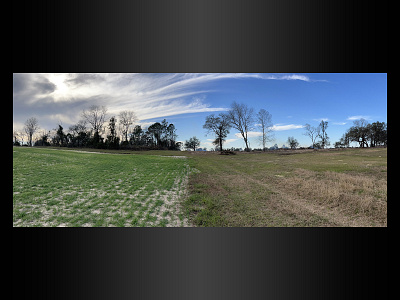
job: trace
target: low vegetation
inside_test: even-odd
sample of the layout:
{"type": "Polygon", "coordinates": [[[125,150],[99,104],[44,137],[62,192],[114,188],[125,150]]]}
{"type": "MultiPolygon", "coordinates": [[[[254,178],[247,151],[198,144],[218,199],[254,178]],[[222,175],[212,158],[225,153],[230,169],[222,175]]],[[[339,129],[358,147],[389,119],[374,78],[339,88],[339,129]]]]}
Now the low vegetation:
{"type": "Polygon", "coordinates": [[[40,148],[13,147],[13,226],[125,226],[220,226],[241,227],[254,226],[258,227],[351,226],[387,226],[387,148],[382,148],[271,151],[269,152],[231,152],[237,155],[222,155],[218,152],[142,151],[88,149],[76,150],[40,148]]]}
{"type": "Polygon", "coordinates": [[[366,149],[318,150],[275,151],[266,153],[239,153],[234,156],[222,156],[215,153],[190,153],[198,172],[192,172],[189,182],[189,196],[186,200],[185,206],[193,223],[198,226],[347,226],[387,226],[387,148],[370,148],[366,149]]]}
{"type": "Polygon", "coordinates": [[[13,147],[13,226],[77,226],[81,227],[92,226],[100,227],[119,226],[125,227],[134,226],[188,226],[187,220],[180,208],[180,200],[185,193],[189,168],[186,160],[178,157],[143,154],[144,155],[128,155],[108,153],[36,148],[13,147]]]}

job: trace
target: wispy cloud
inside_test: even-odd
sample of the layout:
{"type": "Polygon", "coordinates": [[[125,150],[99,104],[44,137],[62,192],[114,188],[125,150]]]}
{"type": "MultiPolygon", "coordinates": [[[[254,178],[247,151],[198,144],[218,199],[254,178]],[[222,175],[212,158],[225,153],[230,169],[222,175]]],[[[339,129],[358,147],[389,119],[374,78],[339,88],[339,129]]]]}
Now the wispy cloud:
{"type": "Polygon", "coordinates": [[[276,80],[297,80],[309,82],[327,82],[327,80],[315,79],[311,79],[309,76],[300,74],[292,74],[290,75],[262,75],[259,77],[263,79],[276,80]]]}
{"type": "MultiPolygon", "coordinates": [[[[288,130],[299,129],[304,127],[304,125],[291,124],[285,125],[281,124],[277,124],[272,126],[272,131],[283,131],[288,130]]],[[[247,134],[249,138],[262,136],[262,132],[254,131],[249,131],[247,134]]],[[[241,133],[235,133],[235,136],[239,138],[243,138],[242,137],[241,133]]]]}
{"type": "Polygon", "coordinates": [[[333,122],[334,125],[345,125],[348,123],[344,122],[333,122]]]}
{"type": "Polygon", "coordinates": [[[149,119],[189,113],[208,112],[215,112],[228,110],[224,107],[216,107],[207,102],[206,95],[209,91],[201,84],[209,80],[215,80],[225,76],[207,75],[201,76],[196,74],[82,74],[13,74],[13,101],[14,123],[21,123],[31,116],[37,116],[42,127],[55,127],[54,121],[71,124],[79,120],[81,111],[93,104],[107,106],[109,115],[116,115],[123,110],[133,110],[140,119],[139,121],[144,121],[149,119]]]}
{"type": "MultiPolygon", "coordinates": [[[[227,111],[227,107],[213,105],[207,101],[207,94],[214,91],[207,88],[206,83],[227,79],[246,79],[251,78],[263,80],[296,80],[308,82],[316,81],[303,74],[269,74],[235,73],[153,74],[104,73],[94,74],[90,73],[70,74],[57,73],[53,74],[13,74],[13,98],[14,123],[23,122],[30,116],[40,116],[39,121],[43,127],[55,126],[54,120],[59,119],[67,124],[79,121],[81,111],[93,104],[108,106],[108,115],[116,115],[122,110],[133,110],[142,122],[151,119],[190,113],[227,111]]],[[[284,127],[276,127],[276,130],[285,130],[294,124],[284,127]]]]}
{"type": "Polygon", "coordinates": [[[371,117],[370,116],[360,115],[356,115],[354,116],[350,116],[346,119],[349,120],[358,120],[360,119],[371,120],[371,117]]]}
{"type": "Polygon", "coordinates": [[[235,142],[236,141],[238,140],[233,138],[231,139],[226,139],[224,143],[225,146],[230,144],[231,143],[235,142]]]}
{"type": "Polygon", "coordinates": [[[299,129],[304,127],[304,125],[292,124],[284,125],[280,124],[277,124],[272,127],[273,132],[274,131],[282,131],[295,129],[299,129]]]}
{"type": "MultiPolygon", "coordinates": [[[[262,132],[249,131],[247,134],[248,138],[262,136],[262,132]]],[[[239,138],[243,138],[242,137],[241,133],[235,133],[235,136],[239,138]]]]}
{"type": "Polygon", "coordinates": [[[295,74],[291,75],[284,75],[277,79],[284,80],[295,80],[310,81],[310,78],[308,76],[302,75],[298,75],[295,74]]]}

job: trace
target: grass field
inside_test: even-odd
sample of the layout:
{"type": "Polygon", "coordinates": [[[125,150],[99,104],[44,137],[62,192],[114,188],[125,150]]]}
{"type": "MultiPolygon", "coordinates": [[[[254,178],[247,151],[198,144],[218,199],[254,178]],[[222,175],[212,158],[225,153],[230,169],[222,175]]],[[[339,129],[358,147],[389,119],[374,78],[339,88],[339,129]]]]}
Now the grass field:
{"type": "Polygon", "coordinates": [[[186,187],[189,168],[185,159],[148,155],[132,155],[95,153],[48,149],[17,147],[13,147],[13,226],[94,226],[98,227],[103,226],[188,226],[187,220],[180,208],[180,200],[184,195],[186,187]]]}
{"type": "Polygon", "coordinates": [[[189,182],[189,196],[184,205],[190,213],[192,222],[198,226],[350,226],[387,226],[387,149],[383,148],[375,149],[352,149],[317,151],[290,151],[259,153],[240,153],[230,156],[222,156],[215,153],[197,153],[192,155],[193,163],[199,172],[192,173],[189,182]]]}
{"type": "Polygon", "coordinates": [[[280,226],[320,226],[387,226],[387,148],[314,151],[290,151],[259,153],[240,153],[229,157],[210,152],[148,151],[141,152],[119,151],[88,150],[91,152],[18,147],[13,147],[13,226],[209,226],[280,226]]]}

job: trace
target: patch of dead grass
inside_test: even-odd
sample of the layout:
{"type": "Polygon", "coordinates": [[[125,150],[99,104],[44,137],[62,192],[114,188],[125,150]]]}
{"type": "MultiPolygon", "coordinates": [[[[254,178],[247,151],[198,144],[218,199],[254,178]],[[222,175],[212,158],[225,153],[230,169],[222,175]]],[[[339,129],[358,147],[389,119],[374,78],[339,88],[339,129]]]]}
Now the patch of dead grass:
{"type": "Polygon", "coordinates": [[[209,155],[198,161],[197,167],[202,172],[191,175],[189,186],[191,217],[198,226],[315,226],[319,227],[332,226],[356,227],[387,226],[387,175],[384,161],[376,161],[369,153],[359,152],[367,157],[352,159],[358,152],[354,151],[311,152],[307,151],[298,155],[280,155],[264,153],[257,155],[238,154],[234,159],[209,155]],[[340,167],[346,161],[350,166],[340,167]]]}
{"type": "Polygon", "coordinates": [[[383,179],[379,179],[369,176],[361,174],[350,174],[333,172],[329,171],[323,172],[317,172],[301,169],[297,169],[292,176],[281,178],[279,183],[276,180],[275,184],[282,187],[289,194],[293,197],[303,198],[310,202],[330,210],[334,209],[342,214],[358,219],[363,223],[368,222],[377,226],[387,226],[387,181],[383,179]]]}

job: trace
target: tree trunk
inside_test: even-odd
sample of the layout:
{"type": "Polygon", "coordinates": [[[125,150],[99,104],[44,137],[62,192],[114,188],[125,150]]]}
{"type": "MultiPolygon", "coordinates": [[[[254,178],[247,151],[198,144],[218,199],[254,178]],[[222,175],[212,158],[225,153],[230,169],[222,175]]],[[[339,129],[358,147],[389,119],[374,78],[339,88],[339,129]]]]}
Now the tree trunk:
{"type": "Polygon", "coordinates": [[[241,132],[241,134],[244,140],[246,147],[245,151],[249,151],[248,143],[247,138],[247,137],[244,132],[241,132]]]}
{"type": "Polygon", "coordinates": [[[263,130],[262,134],[263,134],[262,138],[263,148],[263,152],[265,152],[265,134],[264,127],[263,125],[262,132],[263,130]]]}

